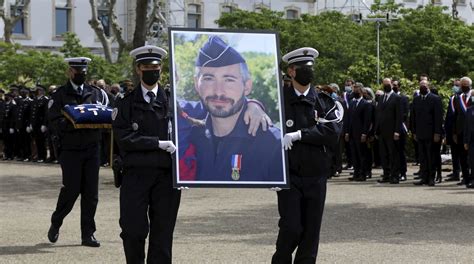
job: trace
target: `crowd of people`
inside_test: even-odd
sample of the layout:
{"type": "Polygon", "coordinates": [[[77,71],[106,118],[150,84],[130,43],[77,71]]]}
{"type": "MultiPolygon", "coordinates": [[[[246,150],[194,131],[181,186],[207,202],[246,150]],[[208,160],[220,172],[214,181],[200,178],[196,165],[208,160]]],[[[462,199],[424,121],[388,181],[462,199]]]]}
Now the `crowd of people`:
{"type": "MultiPolygon", "coordinates": [[[[11,84],[8,92],[0,88],[0,156],[4,161],[13,160],[24,162],[51,163],[58,163],[57,155],[52,136],[50,132],[47,115],[48,115],[48,104],[51,96],[57,89],[57,85],[51,85],[47,88],[41,85],[36,85],[30,88],[22,85],[11,84]]],[[[107,95],[111,106],[113,106],[117,98],[128,91],[132,90],[134,86],[130,80],[126,80],[120,83],[108,84],[102,79],[98,80],[91,80],[89,83],[103,90],[107,95]]],[[[101,165],[105,167],[110,166],[110,152],[111,134],[109,129],[102,129],[101,134],[101,165]]]]}
{"type": "MultiPolygon", "coordinates": [[[[375,91],[359,82],[349,79],[345,81],[343,90],[335,82],[325,86],[317,85],[315,89],[328,93],[345,107],[344,124],[344,131],[341,137],[339,147],[334,152],[331,177],[337,177],[343,170],[352,170],[350,181],[365,181],[372,176],[372,169],[382,167],[382,178],[377,182],[396,184],[407,179],[407,144],[413,144],[415,164],[420,166],[419,171],[414,173],[414,184],[432,186],[443,181],[441,166],[441,154],[449,151],[451,155],[452,172],[443,179],[448,182],[457,181],[459,185],[464,185],[468,188],[474,188],[474,177],[471,169],[473,165],[469,145],[474,143],[471,135],[473,128],[468,114],[474,103],[471,95],[472,79],[465,77],[453,81],[452,94],[445,110],[436,89],[431,86],[426,75],[420,76],[419,89],[415,91],[412,101],[404,93],[400,81],[387,78],[383,80],[382,89],[375,91]],[[343,156],[346,163],[343,167],[343,156]]],[[[26,162],[51,163],[58,163],[52,138],[49,132],[47,119],[49,95],[55,92],[56,86],[52,85],[47,88],[39,84],[31,88],[13,84],[7,93],[0,88],[0,157],[4,160],[14,160],[26,162]]],[[[103,79],[88,82],[106,92],[113,108],[116,98],[134,89],[133,83],[129,80],[109,85],[103,79]]],[[[103,129],[101,135],[101,165],[105,167],[110,165],[110,151],[111,137],[110,130],[103,129]]],[[[288,78],[283,80],[288,83],[288,78]]]]}
{"type": "Polygon", "coordinates": [[[474,95],[471,95],[472,81],[468,76],[453,81],[452,91],[447,108],[443,110],[442,101],[435,87],[431,86],[427,76],[421,74],[419,82],[419,88],[415,92],[411,101],[407,95],[403,94],[403,88],[398,80],[387,78],[383,79],[382,89],[375,91],[359,82],[349,79],[345,81],[343,90],[335,83],[315,88],[332,95],[335,100],[341,101],[345,109],[344,122],[344,131],[341,136],[339,148],[335,149],[331,177],[337,177],[343,169],[353,169],[351,181],[365,181],[372,176],[372,169],[381,167],[383,172],[378,182],[394,184],[407,180],[407,144],[413,144],[415,163],[420,166],[419,171],[414,173],[415,185],[425,185],[432,186],[443,181],[441,166],[441,153],[449,150],[452,158],[452,172],[445,177],[444,181],[456,182],[469,188],[474,188],[473,159],[474,122],[472,116],[474,101],[474,95]],[[346,157],[347,165],[343,167],[342,156],[346,157]]]}

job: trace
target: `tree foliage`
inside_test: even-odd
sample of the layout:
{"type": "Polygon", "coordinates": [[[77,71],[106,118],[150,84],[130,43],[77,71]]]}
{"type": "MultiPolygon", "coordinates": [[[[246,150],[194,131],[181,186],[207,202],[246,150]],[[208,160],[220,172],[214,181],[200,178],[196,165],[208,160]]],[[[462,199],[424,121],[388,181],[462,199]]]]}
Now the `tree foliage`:
{"type": "MultiPolygon", "coordinates": [[[[414,89],[417,84],[414,80],[419,74],[424,73],[428,74],[435,84],[446,90],[450,89],[449,79],[470,75],[474,72],[474,27],[452,18],[447,14],[443,13],[443,8],[430,5],[415,9],[403,9],[392,1],[382,4],[376,1],[372,7],[373,11],[399,14],[398,18],[387,23],[380,23],[380,59],[381,77],[387,76],[411,80],[414,89]]],[[[368,86],[373,86],[377,84],[376,75],[377,71],[376,64],[376,26],[374,22],[355,23],[348,17],[338,12],[325,12],[317,16],[303,15],[298,20],[288,20],[283,18],[283,13],[264,10],[260,13],[238,10],[231,13],[225,13],[216,21],[220,27],[236,29],[271,30],[278,31],[280,38],[280,49],[282,54],[297,48],[307,46],[316,48],[320,53],[315,65],[315,83],[327,83],[334,82],[342,84],[345,78],[352,77],[368,86]]]]}

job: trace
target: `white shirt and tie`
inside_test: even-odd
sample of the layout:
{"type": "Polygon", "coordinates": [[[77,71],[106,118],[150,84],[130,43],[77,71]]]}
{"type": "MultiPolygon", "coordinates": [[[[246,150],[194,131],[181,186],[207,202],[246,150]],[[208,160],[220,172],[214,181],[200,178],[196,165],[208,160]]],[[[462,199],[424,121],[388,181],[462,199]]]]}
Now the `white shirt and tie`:
{"type": "Polygon", "coordinates": [[[150,92],[152,92],[154,94],[154,98],[156,98],[158,91],[158,85],[155,85],[152,90],[149,90],[142,85],[141,86],[142,93],[144,100],[148,103],[150,103],[151,98],[150,97],[148,94],[150,92]]]}
{"type": "Polygon", "coordinates": [[[83,93],[83,89],[84,91],[83,86],[84,86],[83,84],[81,85],[80,86],[75,84],[74,82],[70,81],[71,84],[74,90],[76,90],[81,96],[83,93]]]}
{"type": "Polygon", "coordinates": [[[310,89],[312,88],[310,87],[309,87],[302,93],[298,91],[298,90],[294,88],[294,90],[297,96],[301,96],[302,95],[307,96],[307,93],[308,95],[310,89]]]}

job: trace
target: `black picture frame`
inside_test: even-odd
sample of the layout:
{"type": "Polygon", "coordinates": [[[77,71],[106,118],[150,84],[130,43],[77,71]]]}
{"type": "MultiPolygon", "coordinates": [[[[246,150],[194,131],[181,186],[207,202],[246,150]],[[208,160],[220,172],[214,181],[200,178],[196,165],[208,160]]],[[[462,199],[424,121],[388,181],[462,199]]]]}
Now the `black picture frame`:
{"type": "Polygon", "coordinates": [[[278,187],[283,189],[289,187],[288,157],[282,146],[282,141],[285,130],[284,121],[284,103],[280,71],[279,66],[280,58],[278,33],[272,31],[172,28],[168,28],[169,46],[171,104],[173,119],[173,128],[172,135],[177,148],[173,159],[173,184],[174,188],[185,187],[256,188],[265,188],[278,187]],[[265,59],[265,65],[271,65],[266,69],[261,70],[259,77],[267,83],[263,86],[260,82],[258,87],[265,87],[266,94],[272,94],[276,98],[269,100],[269,96],[259,97],[246,96],[245,99],[254,99],[264,107],[267,114],[272,117],[273,126],[271,132],[264,132],[259,128],[261,138],[268,138],[268,133],[275,137],[274,144],[265,144],[257,140],[243,151],[248,154],[231,154],[231,158],[227,161],[230,165],[233,160],[241,160],[242,167],[230,166],[232,170],[224,169],[225,173],[217,173],[211,177],[223,177],[219,180],[207,179],[210,174],[202,171],[221,171],[222,166],[216,162],[211,166],[202,166],[209,163],[209,156],[221,157],[216,154],[215,147],[202,147],[207,145],[200,140],[202,136],[211,141],[216,137],[208,136],[206,127],[212,120],[196,91],[194,81],[194,72],[196,68],[196,58],[200,55],[201,42],[208,43],[211,36],[217,36],[245,58],[251,76],[255,79],[253,67],[248,62],[253,59],[253,65],[261,65],[255,62],[260,58],[265,59]],[[205,123],[203,127],[189,124],[189,117],[205,123]],[[278,173],[252,173],[253,170],[265,171],[274,170],[278,173]],[[261,150],[263,154],[271,153],[276,159],[269,159],[264,155],[259,155],[261,150]],[[251,177],[258,178],[263,174],[273,179],[268,178],[255,180],[251,177]],[[188,155],[192,144],[196,151],[188,155]],[[262,160],[261,166],[254,166],[260,159],[262,160]],[[201,113],[201,118],[196,118],[196,112],[201,113]],[[248,148],[256,149],[256,152],[247,151],[248,148]],[[255,164],[253,166],[243,167],[247,164],[255,164]],[[252,180],[241,180],[240,177],[250,179],[252,180]],[[235,176],[235,171],[239,171],[239,175],[235,176]],[[261,73],[267,71],[267,76],[261,73]],[[268,105],[262,103],[266,100],[268,105]],[[207,116],[203,121],[203,115],[207,116]]]}

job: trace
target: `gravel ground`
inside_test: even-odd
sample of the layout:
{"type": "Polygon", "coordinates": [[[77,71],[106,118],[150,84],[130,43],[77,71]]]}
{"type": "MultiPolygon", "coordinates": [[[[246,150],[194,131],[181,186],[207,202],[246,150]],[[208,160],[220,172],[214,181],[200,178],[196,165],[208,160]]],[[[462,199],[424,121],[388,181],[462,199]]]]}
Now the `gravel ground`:
{"type": "MultiPolygon", "coordinates": [[[[322,229],[318,263],[474,263],[474,191],[458,186],[454,183],[443,183],[434,187],[417,187],[412,184],[415,167],[409,167],[409,181],[399,185],[377,184],[374,179],[361,183],[349,182],[347,170],[339,177],[330,180],[322,229]]],[[[49,243],[46,236],[61,184],[60,169],[58,165],[9,162],[0,162],[0,263],[125,263],[120,236],[118,190],[113,186],[111,169],[101,168],[99,202],[96,217],[97,228],[96,237],[101,243],[101,248],[89,248],[80,246],[80,214],[79,201],[65,220],[60,232],[59,241],[53,245],[49,243]]],[[[183,192],[175,233],[173,253],[174,263],[269,263],[273,252],[276,238],[278,217],[275,193],[264,189],[191,189],[183,192]]]]}

